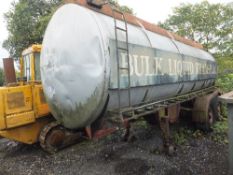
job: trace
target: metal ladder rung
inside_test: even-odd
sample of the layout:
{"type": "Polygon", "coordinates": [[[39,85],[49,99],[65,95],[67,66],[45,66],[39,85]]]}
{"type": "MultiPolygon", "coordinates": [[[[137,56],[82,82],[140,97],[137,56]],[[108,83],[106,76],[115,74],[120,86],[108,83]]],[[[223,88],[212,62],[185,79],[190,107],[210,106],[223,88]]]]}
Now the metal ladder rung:
{"type": "Polygon", "coordinates": [[[128,93],[129,107],[131,107],[131,90],[130,92],[131,87],[130,82],[131,82],[130,75],[130,63],[128,39],[128,31],[127,22],[124,13],[116,9],[112,9],[113,16],[114,20],[115,38],[116,42],[116,50],[117,62],[118,86],[118,111],[120,114],[121,108],[121,90],[126,90],[128,91],[128,93]],[[123,70],[127,71],[128,83],[127,89],[125,88],[121,88],[121,80],[120,78],[121,74],[121,70],[123,70]],[[128,64],[126,69],[126,67],[122,67],[122,65],[120,65],[121,61],[120,60],[120,53],[123,51],[127,53],[127,62],[128,64]],[[121,32],[125,34],[125,38],[126,46],[120,46],[120,44],[118,38],[118,31],[123,31],[121,32]],[[124,27],[117,25],[117,17],[120,21],[121,19],[124,23],[124,27]]]}
{"type": "Polygon", "coordinates": [[[119,69],[124,70],[128,70],[130,69],[125,67],[121,67],[119,69]]]}
{"type": "Polygon", "coordinates": [[[119,27],[116,27],[116,29],[126,32],[127,30],[123,28],[119,27]]]}
{"type": "Polygon", "coordinates": [[[127,48],[118,47],[117,49],[125,51],[129,51],[128,50],[127,48]]]}

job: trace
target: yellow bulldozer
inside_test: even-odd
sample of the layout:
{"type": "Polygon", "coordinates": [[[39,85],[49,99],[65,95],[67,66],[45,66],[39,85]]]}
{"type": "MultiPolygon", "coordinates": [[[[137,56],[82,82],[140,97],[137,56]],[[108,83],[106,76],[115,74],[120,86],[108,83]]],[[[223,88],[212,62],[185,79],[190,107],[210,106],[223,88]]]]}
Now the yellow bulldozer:
{"type": "Polygon", "coordinates": [[[44,126],[53,120],[53,116],[50,116],[49,108],[47,104],[44,96],[43,89],[41,84],[40,71],[40,59],[41,45],[33,45],[23,51],[20,60],[20,78],[16,83],[16,80],[13,59],[4,59],[5,78],[9,80],[6,85],[0,88],[0,136],[9,139],[23,143],[29,144],[33,144],[38,142],[41,131],[44,126]]]}
{"type": "Polygon", "coordinates": [[[77,131],[77,132],[68,130],[57,123],[51,114],[43,92],[43,88],[41,83],[40,64],[40,56],[42,45],[34,44],[23,51],[20,60],[20,76],[17,82],[14,66],[14,60],[10,58],[3,59],[4,71],[5,75],[6,85],[0,88],[0,138],[5,138],[27,144],[33,144],[39,142],[42,148],[46,151],[52,153],[56,152],[61,149],[77,142],[77,140],[83,139],[83,132],[77,131]]]}

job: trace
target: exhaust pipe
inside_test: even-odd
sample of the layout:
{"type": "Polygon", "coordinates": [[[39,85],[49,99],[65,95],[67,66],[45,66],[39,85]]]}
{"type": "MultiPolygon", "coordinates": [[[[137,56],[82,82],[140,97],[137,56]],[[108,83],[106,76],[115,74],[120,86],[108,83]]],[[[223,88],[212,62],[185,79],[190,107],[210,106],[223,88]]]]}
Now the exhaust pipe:
{"type": "Polygon", "coordinates": [[[5,81],[6,85],[14,83],[18,82],[16,80],[16,75],[15,71],[14,62],[13,58],[4,58],[3,61],[4,73],[5,77],[5,81]]]}

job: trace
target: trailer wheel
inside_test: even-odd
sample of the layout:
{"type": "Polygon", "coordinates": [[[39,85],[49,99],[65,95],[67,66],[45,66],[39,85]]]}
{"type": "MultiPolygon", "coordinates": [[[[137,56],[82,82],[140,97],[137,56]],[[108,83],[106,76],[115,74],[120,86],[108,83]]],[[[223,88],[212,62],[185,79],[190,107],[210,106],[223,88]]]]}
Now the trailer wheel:
{"type": "Polygon", "coordinates": [[[208,110],[208,119],[206,125],[205,131],[212,131],[212,128],[211,128],[218,119],[219,121],[220,115],[220,105],[218,100],[218,96],[215,96],[215,97],[211,99],[208,110]]]}
{"type": "Polygon", "coordinates": [[[219,108],[218,95],[218,91],[206,96],[196,98],[193,109],[193,122],[195,122],[197,128],[204,131],[208,132],[212,131],[212,127],[216,120],[218,120],[220,115],[219,112],[220,112],[219,108]]]}
{"type": "Polygon", "coordinates": [[[214,120],[214,122],[220,120],[221,112],[221,104],[219,103],[218,96],[216,96],[213,98],[212,99],[210,103],[210,106],[213,114],[214,120]]]}
{"type": "Polygon", "coordinates": [[[211,128],[216,120],[215,117],[214,113],[213,112],[213,108],[210,106],[208,110],[208,114],[207,119],[205,123],[196,123],[196,128],[206,132],[211,132],[212,130],[211,128]]]}

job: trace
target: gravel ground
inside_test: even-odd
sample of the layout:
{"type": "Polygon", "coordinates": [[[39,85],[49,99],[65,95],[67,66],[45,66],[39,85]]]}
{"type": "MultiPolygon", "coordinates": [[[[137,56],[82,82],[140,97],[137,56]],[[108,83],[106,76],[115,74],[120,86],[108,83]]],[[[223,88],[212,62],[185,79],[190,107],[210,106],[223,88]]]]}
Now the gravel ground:
{"type": "Polygon", "coordinates": [[[119,132],[109,136],[102,140],[96,141],[86,141],[65,149],[54,155],[50,155],[41,150],[39,145],[31,145],[33,146],[18,144],[4,139],[0,140],[0,175],[9,175],[13,174],[20,175],[38,175],[42,174],[49,175],[57,175],[62,174],[71,175],[75,174],[79,175],[141,175],[145,174],[162,175],[187,175],[191,174],[202,175],[225,175],[228,171],[228,161],[227,145],[216,143],[209,139],[208,135],[198,139],[190,139],[187,144],[177,147],[176,154],[173,156],[168,156],[161,152],[162,144],[161,136],[158,128],[144,127],[142,128],[136,129],[135,134],[137,139],[132,142],[122,142],[119,132]]]}

